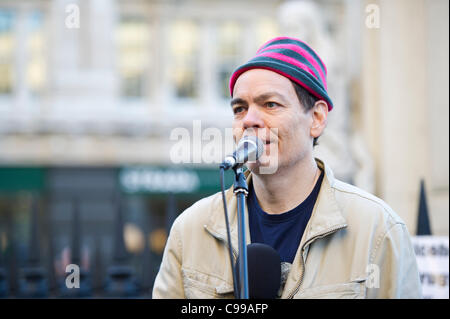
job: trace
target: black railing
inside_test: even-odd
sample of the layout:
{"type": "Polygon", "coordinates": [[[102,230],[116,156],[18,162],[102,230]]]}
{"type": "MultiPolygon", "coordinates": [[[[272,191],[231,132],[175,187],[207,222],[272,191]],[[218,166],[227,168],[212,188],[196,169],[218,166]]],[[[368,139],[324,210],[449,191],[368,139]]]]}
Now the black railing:
{"type": "MultiPolygon", "coordinates": [[[[102,248],[102,241],[100,235],[91,236],[91,244],[89,248],[92,254],[87,268],[84,262],[81,242],[85,235],[80,209],[80,201],[74,198],[70,203],[72,212],[70,223],[69,245],[70,257],[65,263],[57,263],[54,252],[55,243],[60,239],[52,234],[54,229],[52,220],[45,211],[42,198],[33,198],[28,218],[29,222],[28,232],[28,249],[23,249],[25,245],[15,237],[12,213],[2,214],[6,217],[4,227],[0,229],[0,298],[150,298],[153,283],[161,257],[160,253],[152,252],[149,242],[150,227],[148,218],[141,226],[145,239],[141,252],[132,254],[127,250],[124,239],[124,206],[122,198],[118,195],[113,201],[114,227],[106,242],[112,246],[110,259],[106,258],[102,248]],[[45,229],[45,237],[42,231],[43,225],[45,229]]],[[[170,196],[166,221],[172,223],[176,215],[176,207],[175,200],[170,196]]],[[[166,225],[167,230],[171,225],[166,225]]]]}

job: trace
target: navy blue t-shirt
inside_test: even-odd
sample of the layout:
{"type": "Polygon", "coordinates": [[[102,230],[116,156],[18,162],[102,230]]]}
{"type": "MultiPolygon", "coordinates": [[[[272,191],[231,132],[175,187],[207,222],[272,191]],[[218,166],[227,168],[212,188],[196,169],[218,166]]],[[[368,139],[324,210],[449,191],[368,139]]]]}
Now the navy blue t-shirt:
{"type": "Polygon", "coordinates": [[[279,214],[269,214],[263,211],[259,204],[251,182],[249,186],[249,192],[247,200],[249,217],[249,224],[251,243],[264,243],[274,248],[280,254],[281,262],[285,262],[292,263],[296,253],[305,229],[313,210],[317,197],[319,193],[323,178],[323,171],[321,174],[313,190],[310,194],[301,204],[289,211],[279,214]]]}

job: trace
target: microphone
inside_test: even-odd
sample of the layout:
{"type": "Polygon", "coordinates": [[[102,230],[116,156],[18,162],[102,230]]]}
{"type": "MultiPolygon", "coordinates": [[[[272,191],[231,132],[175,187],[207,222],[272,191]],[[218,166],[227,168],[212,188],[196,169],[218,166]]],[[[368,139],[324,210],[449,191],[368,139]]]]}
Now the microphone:
{"type": "Polygon", "coordinates": [[[245,164],[248,160],[252,160],[256,161],[262,155],[263,151],[264,145],[260,139],[255,136],[244,136],[238,143],[236,151],[231,155],[226,156],[220,167],[226,170],[233,168],[233,169],[238,168],[245,164]]]}
{"type": "MultiPolygon", "coordinates": [[[[249,292],[249,299],[277,299],[281,283],[281,259],[277,251],[268,245],[259,243],[254,243],[247,245],[248,280],[249,292]]],[[[237,278],[239,278],[239,259],[238,257],[235,267],[237,274],[237,278]]]]}

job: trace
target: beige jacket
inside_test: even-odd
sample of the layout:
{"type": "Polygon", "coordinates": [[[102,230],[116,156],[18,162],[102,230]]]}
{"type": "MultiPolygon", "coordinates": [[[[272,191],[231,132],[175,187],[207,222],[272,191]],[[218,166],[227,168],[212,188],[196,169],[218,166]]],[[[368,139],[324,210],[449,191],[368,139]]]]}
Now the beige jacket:
{"type": "MultiPolygon", "coordinates": [[[[331,169],[318,159],[318,166],[325,171],[323,182],[311,217],[306,228],[287,279],[281,298],[421,298],[421,288],[415,256],[406,225],[393,210],[381,200],[355,187],[334,179],[331,169]]],[[[221,192],[199,201],[183,212],[174,222],[165,249],[159,272],[155,280],[153,291],[153,298],[233,298],[233,288],[221,192]]],[[[238,246],[237,231],[237,203],[231,188],[226,193],[230,222],[233,251],[236,259],[238,246]]],[[[251,178],[250,173],[247,179],[249,183],[251,178]]],[[[248,244],[250,236],[246,235],[248,244]]],[[[247,235],[249,233],[247,219],[247,235]]]]}

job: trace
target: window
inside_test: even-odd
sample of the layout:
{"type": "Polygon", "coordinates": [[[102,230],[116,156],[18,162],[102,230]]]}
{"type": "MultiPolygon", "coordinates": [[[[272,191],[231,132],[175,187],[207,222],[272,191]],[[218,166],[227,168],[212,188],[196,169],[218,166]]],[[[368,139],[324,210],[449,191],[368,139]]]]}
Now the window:
{"type": "Polygon", "coordinates": [[[169,35],[171,59],[169,68],[171,68],[169,72],[174,92],[175,97],[180,98],[197,98],[199,95],[198,88],[199,64],[199,29],[197,23],[187,20],[176,20],[170,27],[169,35]]]}
{"type": "Polygon", "coordinates": [[[28,88],[33,95],[38,95],[42,93],[45,87],[46,79],[46,65],[44,47],[45,49],[45,42],[43,29],[44,19],[42,12],[38,11],[32,11],[27,17],[28,38],[26,40],[26,49],[28,53],[27,58],[26,79],[28,88]]]}
{"type": "Polygon", "coordinates": [[[11,95],[13,88],[13,58],[14,54],[15,40],[13,32],[14,14],[12,11],[0,9],[0,95],[11,95]]]}
{"type": "Polygon", "coordinates": [[[258,45],[257,50],[259,46],[263,44],[271,39],[276,37],[279,36],[278,29],[278,27],[274,20],[268,17],[261,19],[256,23],[256,37],[258,45]]]}
{"type": "Polygon", "coordinates": [[[39,10],[24,11],[22,15],[18,15],[16,11],[0,9],[0,95],[12,95],[14,91],[22,89],[28,91],[33,96],[40,95],[44,90],[46,83],[46,58],[45,54],[44,17],[43,13],[39,10]]]}
{"type": "Polygon", "coordinates": [[[231,75],[234,70],[242,61],[242,53],[240,48],[242,47],[242,28],[237,22],[229,21],[219,25],[218,32],[218,80],[219,96],[227,100],[230,96],[228,83],[231,75]]]}
{"type": "Polygon", "coordinates": [[[120,79],[120,88],[121,96],[128,99],[139,98],[143,97],[148,93],[147,82],[149,71],[151,67],[150,46],[150,25],[144,17],[128,16],[121,18],[116,35],[117,37],[119,55],[118,56],[118,67],[120,79]]]}

